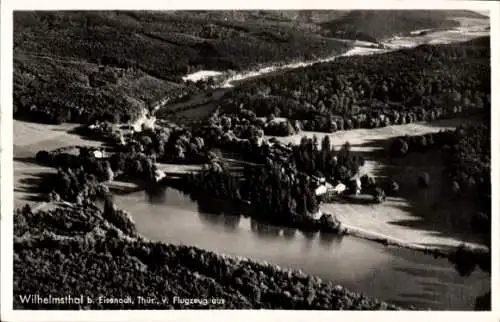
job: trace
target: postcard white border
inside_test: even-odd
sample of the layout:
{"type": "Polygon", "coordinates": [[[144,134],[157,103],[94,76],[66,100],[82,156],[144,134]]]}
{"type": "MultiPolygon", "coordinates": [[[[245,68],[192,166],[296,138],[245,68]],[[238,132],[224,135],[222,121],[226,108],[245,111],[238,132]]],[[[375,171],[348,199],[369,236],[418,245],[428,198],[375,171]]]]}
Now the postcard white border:
{"type": "Polygon", "coordinates": [[[499,198],[493,198],[492,219],[492,312],[377,312],[355,311],[342,312],[336,311],[257,311],[253,310],[187,311],[16,311],[12,310],[12,259],[13,167],[12,76],[12,51],[13,41],[12,14],[13,10],[138,10],[207,9],[211,10],[226,9],[348,9],[466,9],[489,12],[491,24],[492,92],[492,196],[500,197],[499,185],[500,181],[499,156],[500,149],[499,130],[500,112],[497,107],[500,101],[497,91],[500,87],[499,60],[500,4],[496,1],[445,1],[441,0],[365,1],[290,0],[271,1],[267,0],[221,0],[201,1],[185,0],[165,1],[143,0],[139,1],[125,0],[97,0],[75,1],[53,0],[38,1],[16,0],[2,0],[1,5],[1,64],[0,73],[1,89],[0,93],[1,103],[0,125],[1,151],[0,184],[1,244],[1,310],[0,321],[84,321],[88,320],[107,321],[189,321],[218,319],[230,321],[237,319],[243,321],[268,320],[278,320],[295,321],[337,319],[349,321],[423,321],[500,321],[498,289],[499,257],[499,198]]]}

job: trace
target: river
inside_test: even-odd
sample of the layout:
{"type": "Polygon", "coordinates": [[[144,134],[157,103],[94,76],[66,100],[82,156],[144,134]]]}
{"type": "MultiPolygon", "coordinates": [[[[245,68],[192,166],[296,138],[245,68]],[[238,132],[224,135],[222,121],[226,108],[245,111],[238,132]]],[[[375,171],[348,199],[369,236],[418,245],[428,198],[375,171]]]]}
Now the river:
{"type": "MultiPolygon", "coordinates": [[[[306,273],[318,276],[370,296],[405,306],[413,305],[420,309],[449,310],[473,310],[475,297],[483,294],[490,290],[490,278],[488,274],[475,270],[470,277],[461,277],[446,259],[437,259],[425,254],[405,249],[386,247],[377,243],[353,237],[318,234],[305,234],[299,231],[284,229],[256,222],[248,217],[210,213],[186,196],[174,189],[167,188],[152,196],[144,191],[115,196],[115,201],[120,207],[133,214],[139,232],[151,239],[177,244],[191,245],[219,253],[246,257],[260,261],[266,261],[283,267],[301,269],[306,273]]],[[[210,208],[218,207],[218,202],[209,203],[210,208]]]]}

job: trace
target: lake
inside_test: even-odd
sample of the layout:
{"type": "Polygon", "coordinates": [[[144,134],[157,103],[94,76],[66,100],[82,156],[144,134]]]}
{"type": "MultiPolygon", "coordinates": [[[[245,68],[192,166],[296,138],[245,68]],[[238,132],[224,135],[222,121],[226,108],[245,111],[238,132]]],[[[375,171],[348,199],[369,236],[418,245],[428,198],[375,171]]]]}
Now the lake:
{"type": "MultiPolygon", "coordinates": [[[[212,214],[207,209],[219,209],[221,201],[214,201],[210,204],[201,206],[176,190],[167,189],[153,197],[142,191],[114,197],[118,206],[130,212],[135,219],[138,230],[148,238],[175,244],[191,245],[219,253],[246,257],[259,261],[266,261],[284,267],[301,269],[305,272],[339,284],[358,292],[404,306],[413,305],[420,309],[449,310],[472,310],[476,297],[490,291],[491,280],[489,275],[477,270],[468,277],[461,277],[446,259],[436,259],[425,254],[405,249],[391,248],[369,241],[352,237],[315,234],[305,234],[299,231],[284,229],[256,222],[247,217],[224,214],[212,214]]],[[[390,49],[382,50],[356,47],[343,55],[354,55],[378,53],[430,43],[448,43],[467,40],[490,34],[483,28],[490,23],[486,20],[472,26],[466,25],[458,30],[445,30],[414,37],[398,37],[384,43],[390,49]]],[[[224,86],[234,86],[245,80],[311,64],[311,62],[281,66],[278,70],[267,68],[234,76],[224,86]]],[[[176,113],[189,118],[206,116],[211,110],[206,103],[199,107],[176,113]]],[[[206,97],[201,95],[188,101],[195,104],[206,97]]],[[[213,97],[219,97],[223,90],[213,97]]],[[[334,56],[325,60],[334,60],[334,56]]]]}
{"type": "Polygon", "coordinates": [[[281,229],[275,226],[259,223],[247,217],[222,213],[216,214],[208,212],[220,208],[220,201],[215,201],[200,205],[178,191],[170,188],[166,188],[152,195],[144,191],[115,196],[115,202],[121,208],[131,213],[141,234],[150,239],[176,244],[190,245],[211,251],[250,258],[259,261],[266,261],[283,267],[300,269],[309,274],[315,275],[325,280],[329,280],[355,291],[403,306],[413,305],[420,309],[447,310],[473,310],[475,298],[490,290],[491,280],[488,274],[476,270],[468,277],[461,277],[446,259],[437,259],[425,254],[405,249],[386,247],[377,243],[353,237],[319,234],[309,234],[290,229],[281,229]]]}

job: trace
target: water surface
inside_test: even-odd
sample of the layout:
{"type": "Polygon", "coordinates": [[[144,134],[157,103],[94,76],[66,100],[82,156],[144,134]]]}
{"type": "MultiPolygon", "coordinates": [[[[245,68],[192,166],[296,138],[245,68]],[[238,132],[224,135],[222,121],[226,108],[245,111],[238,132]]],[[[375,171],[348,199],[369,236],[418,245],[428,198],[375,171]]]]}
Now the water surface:
{"type": "Polygon", "coordinates": [[[259,261],[266,261],[283,267],[301,269],[305,272],[339,284],[356,291],[394,303],[406,306],[411,305],[421,309],[454,310],[473,310],[475,298],[490,290],[490,277],[485,273],[476,271],[469,277],[461,277],[447,260],[434,258],[425,254],[404,249],[391,248],[369,241],[352,237],[320,234],[309,234],[290,229],[281,229],[277,227],[256,222],[248,217],[225,214],[212,214],[203,209],[209,208],[213,210],[219,208],[220,201],[214,201],[202,206],[176,190],[168,188],[152,197],[144,191],[114,197],[118,206],[130,212],[134,217],[138,230],[148,238],[175,244],[191,245],[219,253],[246,257],[259,261]]]}

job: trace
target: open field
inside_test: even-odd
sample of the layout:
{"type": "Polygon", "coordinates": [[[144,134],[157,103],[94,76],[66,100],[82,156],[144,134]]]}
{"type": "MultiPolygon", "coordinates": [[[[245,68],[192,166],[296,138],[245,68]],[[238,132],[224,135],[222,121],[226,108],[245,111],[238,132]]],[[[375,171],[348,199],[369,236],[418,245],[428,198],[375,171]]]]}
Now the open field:
{"type": "MultiPolygon", "coordinates": [[[[377,149],[382,149],[384,146],[379,144],[384,142],[385,140],[396,137],[406,135],[421,135],[427,133],[437,132],[441,130],[450,130],[455,128],[461,124],[474,122],[478,119],[474,117],[468,117],[466,118],[461,118],[445,119],[432,122],[418,122],[402,125],[394,125],[385,127],[381,127],[373,129],[356,129],[343,131],[339,131],[329,134],[320,132],[302,131],[297,134],[285,137],[275,137],[280,141],[286,144],[290,143],[295,144],[299,144],[302,137],[305,136],[311,138],[316,135],[320,140],[327,134],[330,138],[331,145],[338,147],[342,145],[346,142],[349,142],[353,151],[366,152],[371,152],[377,149]]],[[[269,138],[273,136],[265,136],[269,138]]]]}
{"type": "MultiPolygon", "coordinates": [[[[489,26],[489,20],[480,18],[461,18],[453,18],[459,21],[461,25],[451,29],[437,30],[429,29],[429,34],[412,36],[394,36],[382,42],[383,48],[377,48],[378,43],[358,40],[343,40],[353,47],[343,53],[331,55],[327,57],[308,61],[303,61],[264,67],[250,71],[236,72],[229,74],[219,88],[212,90],[209,94],[203,93],[191,96],[186,101],[163,105],[156,113],[157,118],[172,118],[184,122],[201,119],[208,116],[216,107],[219,99],[231,88],[253,80],[281,75],[301,67],[311,66],[315,63],[328,62],[344,56],[364,56],[387,53],[406,48],[412,48],[426,44],[447,44],[467,41],[489,35],[489,30],[485,29],[489,26]]],[[[196,73],[186,75],[185,77],[204,75],[208,77],[218,72],[210,71],[201,71],[196,73]]]]}
{"type": "Polygon", "coordinates": [[[491,111],[490,19],[467,10],[246,11],[167,11],[27,11],[14,13],[13,144],[14,222],[13,305],[18,309],[239,309],[391,310],[402,308],[424,310],[491,310],[491,208],[491,171],[490,126],[485,125],[491,111]],[[69,306],[58,300],[40,303],[37,294],[57,294],[79,293],[88,302],[69,306]],[[352,192],[351,179],[359,171],[374,177],[376,182],[364,181],[361,195],[343,194],[336,186],[339,181],[352,192]],[[390,157],[388,149],[395,138],[433,133],[472,122],[476,127],[457,129],[452,136],[405,138],[389,151],[402,157],[390,157]],[[329,202],[320,202],[317,187],[325,176],[327,191],[338,190],[329,202]],[[291,150],[305,135],[326,148],[317,151],[309,143],[291,150]],[[283,135],[300,132],[287,137],[266,136],[261,150],[253,142],[263,143],[262,133],[283,135]],[[354,153],[334,152],[347,142],[354,153]],[[272,138],[290,146],[264,142],[272,138]],[[100,156],[94,148],[105,148],[100,156]]]}
{"type": "Polygon", "coordinates": [[[459,22],[462,27],[468,27],[472,26],[472,27],[488,25],[490,20],[489,18],[487,19],[483,18],[471,17],[457,17],[452,19],[455,20],[459,22]]]}
{"type": "MultiPolygon", "coordinates": [[[[400,160],[389,160],[381,155],[373,154],[377,150],[382,151],[388,139],[407,134],[416,135],[438,131],[444,129],[451,129],[462,123],[473,122],[474,118],[437,121],[433,123],[416,123],[373,129],[357,129],[329,134],[332,144],[338,147],[347,141],[351,144],[353,150],[362,153],[367,161],[361,172],[371,174],[377,177],[391,177],[400,184],[401,191],[398,197],[389,197],[384,204],[375,205],[361,199],[344,203],[326,204],[322,206],[324,211],[334,214],[354,234],[368,232],[384,235],[390,238],[410,243],[431,246],[455,246],[463,241],[472,242],[478,241],[475,235],[462,234],[456,228],[463,212],[474,211],[467,201],[451,199],[448,185],[444,184],[443,167],[437,154],[428,154],[424,155],[414,154],[400,160]],[[417,188],[417,175],[426,171],[432,179],[432,186],[424,191],[417,188]]],[[[71,124],[57,125],[44,125],[14,120],[14,149],[15,207],[40,201],[40,196],[31,189],[41,177],[55,172],[55,169],[38,165],[33,162],[36,152],[43,149],[50,150],[69,145],[88,145],[99,146],[100,142],[83,139],[77,135],[67,133],[76,126],[71,124]]],[[[159,169],[171,173],[183,173],[199,170],[199,165],[159,164],[159,169]]],[[[311,132],[302,132],[296,135],[276,138],[282,142],[298,144],[302,135],[310,136],[317,135],[320,140],[325,134],[311,132]]],[[[117,188],[121,188],[122,183],[117,182],[117,188]]]]}
{"type": "Polygon", "coordinates": [[[468,214],[477,211],[471,202],[455,196],[451,193],[451,186],[444,173],[444,166],[441,162],[439,151],[422,154],[413,154],[390,163],[371,161],[378,166],[372,173],[377,177],[389,177],[397,181],[401,187],[397,197],[390,197],[382,204],[372,204],[369,196],[370,203],[366,203],[360,198],[358,203],[350,201],[344,203],[324,204],[322,209],[335,215],[352,234],[364,237],[371,234],[376,234],[380,237],[411,246],[445,249],[452,246],[457,246],[464,242],[472,246],[479,246],[481,237],[467,232],[464,228],[464,222],[460,219],[467,218],[468,214]],[[431,179],[430,187],[423,189],[418,186],[417,181],[418,175],[423,172],[427,172],[431,179]]]}
{"type": "MultiPolygon", "coordinates": [[[[474,207],[466,200],[462,200],[452,197],[451,184],[447,182],[439,151],[422,154],[411,154],[401,159],[389,159],[383,153],[387,140],[403,135],[419,135],[453,128],[462,123],[474,122],[475,118],[471,117],[466,119],[454,119],[437,121],[431,124],[422,122],[374,129],[357,129],[329,134],[332,145],[338,147],[346,142],[350,143],[353,151],[359,151],[367,160],[361,172],[370,174],[378,178],[390,177],[398,182],[400,189],[398,197],[390,197],[382,204],[373,204],[370,197],[360,197],[350,201],[322,205],[322,210],[334,214],[352,234],[364,236],[371,234],[401,242],[418,246],[445,248],[458,245],[464,242],[477,246],[479,242],[479,236],[463,233],[461,228],[465,225],[459,221],[463,213],[474,211],[474,207]],[[424,172],[430,173],[431,185],[428,189],[420,189],[417,184],[418,175],[424,172]]],[[[325,133],[302,132],[296,135],[287,137],[277,137],[281,142],[298,144],[303,135],[310,137],[316,135],[321,140],[325,133]]]]}
{"type": "Polygon", "coordinates": [[[416,45],[427,44],[445,44],[457,42],[463,42],[485,36],[489,36],[489,31],[483,29],[488,25],[486,25],[475,28],[468,26],[459,27],[453,30],[447,30],[432,32],[426,35],[410,37],[393,38],[383,44],[390,48],[395,47],[397,48],[406,47],[410,48],[416,45]]]}
{"type": "Polygon", "coordinates": [[[47,167],[36,164],[34,160],[37,152],[41,150],[51,150],[66,146],[77,145],[85,145],[100,146],[101,142],[82,139],[79,135],[67,133],[76,128],[76,124],[49,125],[13,120],[13,127],[14,133],[13,137],[14,143],[13,151],[14,157],[14,208],[22,206],[27,203],[32,204],[40,201],[40,196],[34,189],[38,181],[44,176],[56,172],[54,168],[47,167]]]}
{"type": "Polygon", "coordinates": [[[165,163],[158,163],[157,165],[158,169],[166,173],[173,174],[185,174],[193,172],[196,172],[201,170],[201,165],[196,164],[192,165],[177,164],[165,163]]]}
{"type": "Polygon", "coordinates": [[[78,125],[66,123],[59,125],[50,125],[14,120],[13,123],[14,136],[13,134],[14,144],[14,157],[23,156],[27,153],[36,152],[43,149],[49,150],[72,145],[84,145],[101,146],[100,142],[92,140],[87,140],[83,139],[78,135],[69,133],[78,125]]]}

